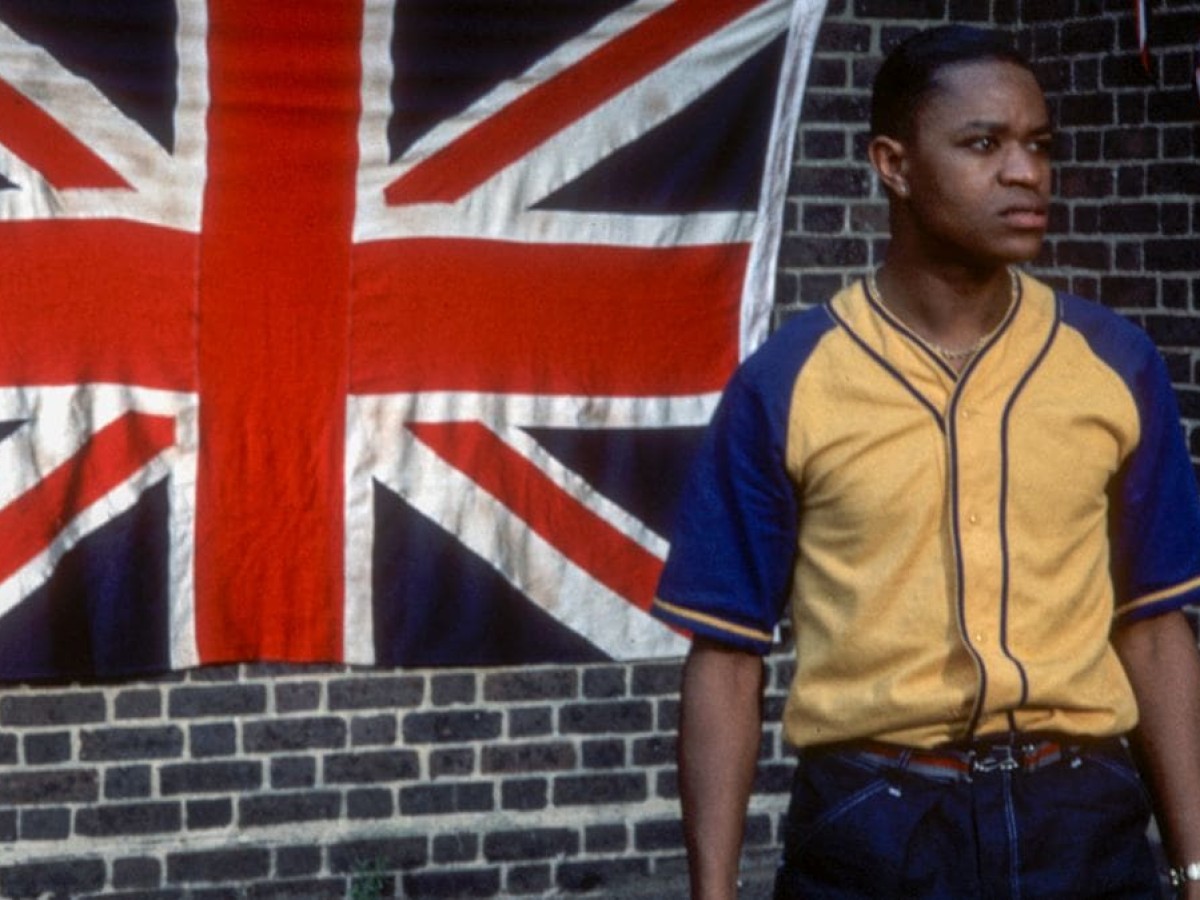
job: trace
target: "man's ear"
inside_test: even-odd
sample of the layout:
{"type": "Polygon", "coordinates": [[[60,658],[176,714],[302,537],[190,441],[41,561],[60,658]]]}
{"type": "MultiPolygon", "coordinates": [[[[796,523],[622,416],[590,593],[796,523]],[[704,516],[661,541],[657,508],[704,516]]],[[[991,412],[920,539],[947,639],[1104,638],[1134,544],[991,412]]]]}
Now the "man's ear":
{"type": "Polygon", "coordinates": [[[908,197],[909,187],[907,179],[907,164],[905,148],[901,142],[891,137],[880,135],[873,137],[868,147],[868,157],[882,184],[895,196],[903,198],[908,197]]]}

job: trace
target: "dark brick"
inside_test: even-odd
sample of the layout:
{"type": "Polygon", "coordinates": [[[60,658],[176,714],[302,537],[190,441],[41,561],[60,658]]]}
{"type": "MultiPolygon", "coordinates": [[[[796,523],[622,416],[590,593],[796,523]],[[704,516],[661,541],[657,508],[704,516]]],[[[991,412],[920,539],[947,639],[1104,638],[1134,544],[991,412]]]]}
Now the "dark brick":
{"type": "Polygon", "coordinates": [[[514,709],[508,711],[508,735],[512,738],[521,738],[551,735],[553,728],[552,710],[548,707],[529,708],[514,709]]]}
{"type": "Polygon", "coordinates": [[[104,778],[104,795],[106,799],[116,800],[121,799],[137,799],[150,797],[152,792],[152,768],[148,765],[130,765],[106,768],[104,778]]]}
{"type": "Polygon", "coordinates": [[[665,734],[635,740],[633,744],[633,764],[639,767],[644,767],[674,764],[676,760],[677,750],[676,740],[674,734],[665,734]]]}
{"type": "Polygon", "coordinates": [[[864,267],[869,261],[869,246],[867,242],[857,237],[847,238],[817,237],[813,236],[795,237],[785,236],[780,251],[781,264],[799,267],[805,266],[826,267],[864,267]]]}
{"type": "Polygon", "coordinates": [[[243,685],[229,684],[217,686],[184,686],[171,689],[168,696],[168,708],[171,719],[202,717],[224,717],[265,713],[267,704],[267,689],[261,685],[243,685]]]}
{"type": "Polygon", "coordinates": [[[1084,198],[1090,200],[1097,200],[1111,195],[1113,191],[1113,171],[1107,167],[1085,166],[1064,166],[1058,170],[1059,194],[1064,198],[1084,198]]]}
{"type": "Polygon", "coordinates": [[[116,696],[114,703],[114,712],[117,719],[132,719],[155,718],[160,716],[162,712],[162,697],[160,691],[155,689],[132,689],[123,691],[116,696]]]}
{"type": "Polygon", "coordinates": [[[496,862],[548,859],[579,854],[580,836],[575,830],[566,828],[529,828],[518,830],[492,832],[485,835],[483,848],[485,860],[496,862]]]}
{"type": "Polygon", "coordinates": [[[521,702],[571,699],[578,695],[578,671],[573,669],[542,669],[529,671],[501,671],[488,674],[484,681],[484,700],[499,702],[521,702]]]}
{"type": "Polygon", "coordinates": [[[484,747],[482,753],[482,772],[487,773],[511,773],[556,770],[569,770],[577,765],[576,747],[571,743],[563,741],[549,743],[523,744],[500,744],[484,747]]]}
{"type": "Polygon", "coordinates": [[[21,771],[6,774],[0,773],[0,808],[6,805],[67,803],[76,802],[87,803],[96,801],[99,797],[98,776],[95,770],[69,770],[21,771]]]}
{"type": "Polygon", "coordinates": [[[270,760],[270,779],[271,787],[275,789],[304,788],[315,786],[317,769],[316,762],[313,758],[304,756],[281,757],[270,760]]]}
{"type": "Polygon", "coordinates": [[[1101,241],[1075,241],[1066,240],[1057,242],[1055,252],[1058,265],[1070,268],[1079,268],[1105,270],[1111,265],[1111,252],[1110,245],[1101,241]]]}
{"type": "Polygon", "coordinates": [[[15,734],[7,733],[0,733],[0,765],[11,765],[18,763],[18,741],[15,734]]]}
{"type": "Polygon", "coordinates": [[[651,696],[678,695],[681,683],[682,669],[680,662],[668,662],[666,663],[644,663],[636,665],[633,670],[632,693],[638,697],[651,696]]]}
{"type": "Polygon", "coordinates": [[[438,743],[493,740],[500,737],[503,718],[500,712],[490,712],[478,710],[426,713],[412,713],[405,717],[402,729],[405,743],[438,743]]]}
{"type": "Polygon", "coordinates": [[[328,686],[328,700],[329,708],[336,711],[375,708],[409,708],[419,705],[424,695],[424,683],[422,678],[415,676],[393,676],[389,677],[366,677],[346,679],[330,682],[328,686]]]}
{"type": "Polygon", "coordinates": [[[105,761],[178,757],[182,755],[184,746],[184,735],[182,729],[173,726],[115,728],[81,732],[80,759],[84,761],[105,761]]]}
{"type": "Polygon", "coordinates": [[[471,748],[438,748],[429,753],[429,777],[436,778],[447,776],[463,776],[472,774],[475,770],[475,751],[471,748]]]}
{"type": "Polygon", "coordinates": [[[16,841],[18,837],[18,820],[17,811],[12,809],[4,809],[0,808],[0,843],[11,843],[16,841]]]}
{"type": "Polygon", "coordinates": [[[460,812],[482,812],[494,809],[493,789],[491,783],[459,782],[442,783],[401,788],[399,794],[400,815],[433,815],[460,812]]]}
{"type": "Polygon", "coordinates": [[[398,735],[398,728],[396,717],[390,714],[356,717],[351,719],[350,741],[352,746],[390,745],[395,743],[398,735]]]}
{"type": "Polygon", "coordinates": [[[319,749],[340,749],[346,745],[347,735],[346,723],[342,719],[333,717],[286,719],[246,723],[243,727],[243,748],[247,753],[272,753],[319,749]]]}
{"type": "Polygon", "coordinates": [[[549,895],[553,884],[551,867],[543,863],[533,865],[515,865],[507,868],[505,885],[508,896],[531,895],[549,895]]]}
{"type": "Polygon", "coordinates": [[[28,841],[45,840],[65,840],[70,834],[70,810],[63,808],[28,808],[20,811],[20,839],[28,841]]]}
{"type": "Polygon", "coordinates": [[[623,823],[613,825],[598,825],[588,826],[584,831],[584,842],[585,850],[589,853],[619,853],[625,851],[628,847],[628,829],[623,823]]]}
{"type": "Polygon", "coordinates": [[[476,699],[476,679],[473,674],[455,673],[432,676],[430,686],[431,698],[435,706],[442,706],[474,703],[476,699]]]}
{"type": "Polygon", "coordinates": [[[46,765],[68,761],[71,757],[71,736],[69,732],[52,732],[48,733],[33,733],[24,735],[24,761],[26,765],[46,765]]]}
{"type": "Polygon", "coordinates": [[[847,86],[848,78],[848,72],[847,61],[843,58],[820,56],[814,56],[810,62],[806,85],[807,89],[822,88],[843,88],[847,86]]]}
{"type": "Polygon", "coordinates": [[[592,699],[614,699],[624,696],[626,692],[626,668],[617,666],[608,666],[604,667],[591,667],[583,670],[583,696],[592,699]]]}
{"type": "Polygon", "coordinates": [[[1144,256],[1147,269],[1157,271],[1193,271],[1200,267],[1198,263],[1198,244],[1195,237],[1170,239],[1151,239],[1144,242],[1144,256]]]}
{"type": "Polygon", "coordinates": [[[792,177],[793,184],[789,188],[789,194],[830,198],[837,197],[857,199],[870,196],[870,178],[865,167],[853,166],[825,166],[805,165],[796,167],[792,177]]]}
{"type": "Polygon", "coordinates": [[[475,860],[479,854],[479,837],[476,833],[463,833],[435,835],[432,842],[432,858],[435,863],[454,863],[469,862],[475,860]]]}
{"type": "Polygon", "coordinates": [[[1182,194],[1194,196],[1200,193],[1200,163],[1188,162],[1186,163],[1171,163],[1151,164],[1147,171],[1147,193],[1167,195],[1182,194]]]}
{"type": "Polygon", "coordinates": [[[255,761],[230,761],[226,762],[188,763],[163,766],[160,772],[160,789],[164,796],[183,794],[248,791],[258,788],[262,782],[262,764],[255,761]]]}
{"type": "Polygon", "coordinates": [[[588,769],[611,769],[624,767],[626,763],[626,749],[624,741],[617,739],[604,739],[584,742],[582,746],[582,762],[584,767],[588,769]]]}
{"type": "Polygon", "coordinates": [[[112,867],[112,886],[117,889],[138,888],[152,888],[158,886],[162,877],[162,867],[160,861],[152,857],[130,857],[114,860],[112,867]]]}
{"type": "Polygon", "coordinates": [[[1159,209],[1157,204],[1149,203],[1122,203],[1102,206],[1099,215],[1099,227],[1103,232],[1125,234],[1144,233],[1155,234],[1159,229],[1159,209]]]}
{"type": "Polygon", "coordinates": [[[276,713],[283,714],[305,711],[313,711],[319,707],[320,701],[321,687],[319,683],[311,682],[301,682],[299,683],[285,683],[277,684],[274,689],[276,713]]]}
{"type": "Polygon", "coordinates": [[[561,734],[604,734],[641,732],[651,730],[653,722],[653,707],[649,702],[638,700],[566,705],[559,710],[559,726],[561,734]]]}
{"type": "Polygon", "coordinates": [[[527,811],[544,809],[548,806],[549,786],[545,778],[521,778],[507,780],[501,783],[501,807],[506,810],[523,810],[527,811]]]}
{"type": "Polygon", "coordinates": [[[805,203],[803,209],[801,224],[802,230],[811,234],[835,234],[843,231],[846,223],[846,212],[844,207],[817,203],[805,203]]]}
{"type": "MultiPolygon", "coordinates": [[[[294,900],[299,897],[308,900],[343,900],[347,896],[345,879],[337,878],[294,880],[268,884],[258,883],[249,886],[244,895],[245,900],[294,900]]],[[[384,877],[381,882],[381,893],[371,893],[364,896],[378,897],[391,896],[382,892],[387,890],[392,881],[391,877],[384,877]]],[[[349,896],[358,896],[352,892],[349,896]]]]}
{"type": "Polygon", "coordinates": [[[611,895],[619,895],[621,888],[644,880],[649,874],[649,861],[644,859],[617,859],[564,862],[557,867],[556,883],[562,890],[572,893],[605,890],[611,895]]]}
{"type": "Polygon", "coordinates": [[[864,24],[852,24],[830,20],[826,17],[820,28],[817,42],[822,51],[827,52],[847,51],[854,52],[868,52],[871,48],[871,26],[864,24]]]}
{"type": "Polygon", "coordinates": [[[180,831],[182,824],[182,811],[179,803],[146,802],[95,806],[76,810],[75,831],[77,835],[103,837],[123,835],[145,835],[180,831]]]}
{"type": "Polygon", "coordinates": [[[228,798],[216,798],[212,799],[190,800],[186,802],[186,821],[188,830],[200,830],[226,827],[233,823],[233,801],[228,798]]]}
{"type": "Polygon", "coordinates": [[[466,869],[422,872],[406,874],[403,879],[404,889],[409,896],[443,898],[495,897],[500,888],[500,874],[497,869],[466,869]]]}
{"type": "Polygon", "coordinates": [[[360,840],[338,843],[329,848],[329,869],[336,874],[350,874],[367,865],[373,864],[384,870],[394,870],[407,869],[425,865],[428,860],[427,840],[423,837],[403,837],[397,838],[360,840]]]}
{"type": "Polygon", "coordinates": [[[317,874],[321,870],[322,860],[322,851],[320,847],[314,846],[295,846],[279,848],[275,851],[275,875],[280,878],[295,878],[317,874]]]}
{"type": "Polygon", "coordinates": [[[99,890],[105,885],[106,869],[104,860],[76,857],[63,861],[6,865],[0,869],[0,894],[7,897],[39,897],[48,894],[55,898],[75,896],[80,893],[99,890]]]}
{"type": "Polygon", "coordinates": [[[1116,35],[1114,20],[1098,17],[1079,21],[1068,22],[1063,25],[1061,31],[1061,50],[1066,55],[1104,53],[1113,49],[1116,35]]]}
{"type": "Polygon", "coordinates": [[[561,776],[555,779],[553,787],[553,803],[557,806],[586,805],[597,805],[609,803],[627,803],[646,800],[648,793],[645,773],[615,773],[599,775],[561,776]]]}
{"type": "Polygon", "coordinates": [[[367,783],[413,779],[420,776],[420,765],[418,755],[413,751],[392,751],[358,752],[325,756],[323,765],[325,782],[329,784],[352,783],[367,783]]]}
{"type": "Polygon", "coordinates": [[[853,6],[854,14],[857,18],[868,19],[925,19],[940,20],[945,14],[945,0],[854,0],[853,6]]]}
{"type": "Polygon", "coordinates": [[[340,793],[315,791],[303,793],[240,797],[238,804],[238,824],[243,827],[258,827],[297,822],[335,819],[339,816],[341,805],[340,793]]]}
{"type": "Polygon", "coordinates": [[[389,818],[393,816],[395,812],[391,790],[379,788],[351,790],[347,792],[346,801],[347,816],[351,819],[374,819],[389,818]]]}
{"type": "Polygon", "coordinates": [[[201,759],[232,755],[237,752],[237,728],[231,723],[215,723],[213,724],[198,724],[190,726],[188,730],[188,739],[190,755],[194,758],[201,759]]]}
{"type": "Polygon", "coordinates": [[[263,848],[245,848],[239,849],[168,853],[166,857],[167,882],[227,882],[263,878],[270,873],[270,852],[263,848]]]}
{"type": "Polygon", "coordinates": [[[12,727],[26,726],[49,727],[63,725],[88,724],[104,721],[106,714],[105,697],[99,692],[80,693],[40,693],[29,696],[0,696],[0,725],[12,727]]]}
{"type": "Polygon", "coordinates": [[[1150,278],[1112,276],[1114,277],[1101,277],[1097,299],[1109,307],[1116,309],[1124,307],[1152,308],[1157,305],[1156,288],[1155,281],[1150,278]]]}

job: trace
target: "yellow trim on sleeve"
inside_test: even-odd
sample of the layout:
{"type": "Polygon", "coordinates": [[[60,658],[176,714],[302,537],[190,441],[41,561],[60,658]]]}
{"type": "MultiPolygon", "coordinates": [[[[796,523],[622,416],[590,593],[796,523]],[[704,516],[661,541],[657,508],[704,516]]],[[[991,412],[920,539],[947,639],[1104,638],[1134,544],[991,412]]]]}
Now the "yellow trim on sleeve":
{"type": "Polygon", "coordinates": [[[774,639],[774,634],[733,624],[712,616],[694,611],[666,602],[659,598],[655,598],[654,605],[671,614],[678,617],[746,638],[768,644],[772,643],[774,639]]]}
{"type": "Polygon", "coordinates": [[[1184,594],[1192,590],[1200,589],[1200,576],[1181,584],[1151,593],[1128,603],[1117,609],[1116,613],[1118,617],[1132,611],[1160,601],[1184,594]]]}

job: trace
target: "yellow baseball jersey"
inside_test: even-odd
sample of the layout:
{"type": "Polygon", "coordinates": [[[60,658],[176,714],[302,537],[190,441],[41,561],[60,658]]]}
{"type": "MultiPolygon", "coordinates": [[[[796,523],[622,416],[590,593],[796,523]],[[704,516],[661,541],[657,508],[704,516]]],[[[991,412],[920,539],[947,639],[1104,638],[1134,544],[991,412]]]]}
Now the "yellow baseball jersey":
{"type": "Polygon", "coordinates": [[[1022,274],[1015,301],[1001,327],[958,375],[857,283],[826,305],[793,318],[738,370],[726,391],[693,469],[653,612],[673,625],[756,652],[768,653],[779,618],[790,608],[798,661],[784,716],[785,735],[798,746],[868,737],[918,747],[1002,731],[1048,731],[1097,736],[1124,733],[1136,723],[1135,699],[1109,638],[1115,623],[1200,601],[1200,500],[1166,366],[1145,333],[1097,304],[1064,294],[1022,274]]]}

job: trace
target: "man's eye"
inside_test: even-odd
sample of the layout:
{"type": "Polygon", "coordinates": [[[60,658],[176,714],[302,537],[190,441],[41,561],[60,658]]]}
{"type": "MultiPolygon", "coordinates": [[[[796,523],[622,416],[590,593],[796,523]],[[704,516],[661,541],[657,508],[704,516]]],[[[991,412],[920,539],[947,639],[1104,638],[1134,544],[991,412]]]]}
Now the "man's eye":
{"type": "Polygon", "coordinates": [[[996,140],[989,136],[982,136],[972,139],[969,143],[970,148],[978,151],[985,152],[992,150],[997,146],[996,140]]]}

